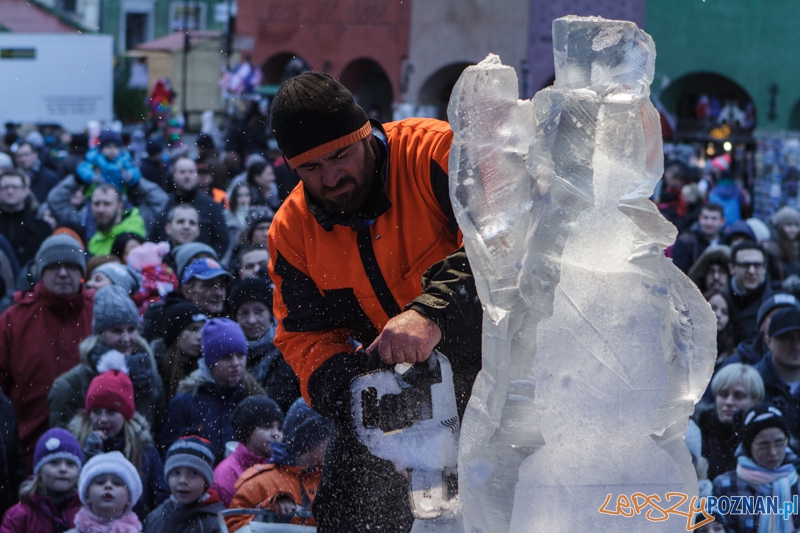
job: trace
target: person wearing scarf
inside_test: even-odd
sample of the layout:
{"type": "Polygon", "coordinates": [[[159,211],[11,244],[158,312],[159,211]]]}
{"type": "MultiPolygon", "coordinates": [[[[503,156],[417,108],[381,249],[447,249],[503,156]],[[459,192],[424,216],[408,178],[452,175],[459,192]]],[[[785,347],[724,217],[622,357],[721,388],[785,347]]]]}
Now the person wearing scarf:
{"type": "MultiPolygon", "coordinates": [[[[749,409],[745,415],[740,430],[740,454],[737,458],[736,470],[722,474],[714,480],[712,494],[717,497],[734,496],[777,497],[778,508],[782,509],[785,502],[790,502],[794,496],[800,494],[798,487],[798,476],[795,466],[786,458],[794,456],[787,447],[789,433],[782,412],[771,404],[760,404],[749,409]]],[[[765,514],[751,515],[743,514],[738,516],[730,515],[732,531],[739,533],[792,533],[800,526],[800,520],[795,521],[794,515],[765,514]]]]}

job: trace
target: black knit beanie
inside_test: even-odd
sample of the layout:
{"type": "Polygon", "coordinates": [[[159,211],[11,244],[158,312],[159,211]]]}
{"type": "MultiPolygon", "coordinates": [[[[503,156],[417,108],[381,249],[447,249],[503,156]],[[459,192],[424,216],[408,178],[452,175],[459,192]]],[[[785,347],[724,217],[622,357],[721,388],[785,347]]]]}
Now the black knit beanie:
{"type": "Polygon", "coordinates": [[[233,285],[229,298],[231,306],[231,316],[235,318],[238,311],[241,306],[246,303],[255,301],[264,303],[272,313],[273,309],[273,292],[266,280],[260,277],[253,277],[239,281],[233,285]]]}
{"type": "Polygon", "coordinates": [[[748,457],[752,457],[751,450],[752,444],[756,437],[762,430],[774,427],[780,429],[788,438],[789,432],[782,413],[779,409],[770,404],[763,403],[751,408],[744,416],[739,432],[743,451],[748,457]]]}
{"type": "Polygon", "coordinates": [[[312,71],[288,79],[282,83],[271,105],[271,127],[279,147],[293,169],[312,159],[356,142],[367,137],[371,132],[371,126],[364,110],[355,102],[352,94],[342,85],[328,74],[312,71]]]}
{"type": "Polygon", "coordinates": [[[206,322],[207,318],[204,311],[200,307],[190,302],[187,301],[183,302],[171,303],[164,308],[163,334],[164,342],[167,348],[174,344],[184,329],[196,322],[206,322]]]}
{"type": "Polygon", "coordinates": [[[284,423],[284,441],[287,446],[287,450],[290,456],[295,459],[300,455],[310,450],[329,436],[331,429],[331,422],[309,407],[303,398],[298,398],[288,410],[284,423]]]}
{"type": "Polygon", "coordinates": [[[259,427],[276,421],[282,424],[284,420],[284,415],[281,409],[275,401],[268,397],[263,395],[255,395],[247,398],[240,403],[233,412],[231,419],[231,423],[234,433],[234,438],[241,443],[245,442],[250,435],[259,427]]]}

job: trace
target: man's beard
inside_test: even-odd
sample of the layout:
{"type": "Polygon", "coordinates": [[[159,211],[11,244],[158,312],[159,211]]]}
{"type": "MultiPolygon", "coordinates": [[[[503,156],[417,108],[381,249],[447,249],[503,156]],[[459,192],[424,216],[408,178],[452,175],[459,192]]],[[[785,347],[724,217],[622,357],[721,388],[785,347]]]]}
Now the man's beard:
{"type": "Polygon", "coordinates": [[[357,179],[351,176],[346,176],[341,179],[335,188],[322,187],[323,196],[345,186],[351,186],[351,192],[337,196],[336,200],[320,198],[325,208],[325,209],[333,213],[356,214],[363,203],[370,190],[372,180],[368,177],[363,183],[359,184],[357,179]]]}
{"type": "Polygon", "coordinates": [[[364,163],[360,177],[348,175],[343,176],[334,188],[322,186],[321,197],[316,197],[330,213],[342,213],[348,215],[356,215],[375,185],[376,173],[376,157],[371,144],[367,143],[364,163]],[[348,193],[337,196],[334,201],[328,194],[348,186],[352,189],[348,193]]]}
{"type": "Polygon", "coordinates": [[[104,233],[108,233],[116,224],[117,214],[115,214],[109,218],[107,222],[102,222],[96,219],[95,220],[95,224],[97,231],[104,233]]]}

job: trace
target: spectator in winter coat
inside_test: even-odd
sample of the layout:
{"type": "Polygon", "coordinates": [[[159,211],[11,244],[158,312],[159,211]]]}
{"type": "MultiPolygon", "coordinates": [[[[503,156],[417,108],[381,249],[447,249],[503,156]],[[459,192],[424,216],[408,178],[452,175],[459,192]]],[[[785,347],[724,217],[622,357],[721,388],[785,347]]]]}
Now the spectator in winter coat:
{"type": "Polygon", "coordinates": [[[138,291],[140,283],[139,275],[129,267],[124,265],[113,262],[108,262],[100,265],[92,270],[90,278],[85,283],[86,287],[93,290],[98,291],[104,287],[111,285],[116,285],[120,287],[128,294],[132,296],[138,291]]]}
{"type": "Polygon", "coordinates": [[[141,531],[141,523],[132,509],[142,495],[142,485],[136,468],[118,451],[114,451],[97,455],[88,460],[81,471],[78,484],[79,496],[83,505],[75,517],[76,528],[65,533],[137,533],[141,531]]]}
{"type": "Polygon", "coordinates": [[[110,370],[96,376],[92,381],[86,396],[85,409],[78,412],[69,424],[69,430],[75,435],[82,447],[85,459],[89,460],[96,455],[113,451],[119,451],[134,465],[140,476],[143,489],[143,495],[132,508],[141,521],[146,518],[147,514],[167,498],[168,494],[163,472],[163,464],[151,438],[146,420],[135,411],[133,386],[130,379],[125,373],[118,370],[110,370]]]}
{"type": "Polygon", "coordinates": [[[731,281],[725,292],[731,303],[730,316],[733,323],[736,343],[755,338],[758,334],[757,319],[757,312],[762,303],[772,295],[772,290],[767,280],[767,255],[760,245],[751,241],[744,241],[736,244],[731,250],[731,281]]]}
{"type": "Polygon", "coordinates": [[[177,392],[180,383],[198,367],[198,361],[201,356],[201,330],[208,319],[203,310],[194,304],[181,299],[175,299],[170,301],[164,307],[164,328],[163,337],[155,339],[151,345],[159,366],[159,370],[166,388],[167,397],[170,401],[177,392]]]}
{"type": "Polygon", "coordinates": [[[791,307],[800,309],[800,303],[794,295],[786,293],[775,293],[764,301],[760,307],[757,314],[757,322],[759,330],[758,334],[754,339],[743,341],[737,345],[733,353],[723,364],[738,362],[750,365],[755,365],[761,361],[769,349],[765,341],[768,333],[771,318],[779,309],[791,307]]]}
{"type": "Polygon", "coordinates": [[[40,160],[38,151],[30,142],[22,142],[17,147],[15,154],[15,159],[17,164],[17,168],[25,172],[30,179],[30,188],[35,197],[40,204],[45,202],[51,189],[59,182],[59,177],[56,172],[44,166],[40,160]]]}
{"type": "MultiPolygon", "coordinates": [[[[320,479],[323,460],[331,428],[331,423],[311,409],[303,399],[298,399],[292,406],[286,416],[285,423],[285,445],[275,444],[275,449],[282,451],[273,463],[254,466],[244,472],[236,485],[236,493],[231,504],[231,508],[266,508],[281,514],[310,511],[315,498],[320,479]]],[[[252,516],[233,516],[226,520],[229,529],[232,533],[252,521],[252,516]]],[[[311,518],[306,525],[316,525],[315,521],[311,518]]],[[[295,518],[291,522],[300,523],[299,519],[295,518]]]]}
{"type": "MultiPolygon", "coordinates": [[[[58,224],[75,223],[85,228],[89,238],[94,234],[95,222],[91,211],[91,207],[84,194],[86,188],[82,182],[73,176],[68,176],[56,185],[50,192],[47,199],[48,204],[58,224]]],[[[157,185],[145,179],[140,179],[135,186],[128,186],[123,197],[125,209],[137,208],[147,232],[151,231],[158,217],[164,213],[168,200],[168,195],[157,185]]]]}
{"type": "Polygon", "coordinates": [[[149,141],[146,149],[147,157],[143,159],[140,165],[140,172],[144,178],[156,184],[165,191],[170,190],[172,183],[168,170],[168,166],[165,162],[163,157],[164,147],[160,141],[149,141]]]}
{"type": "Polygon", "coordinates": [[[200,234],[199,215],[197,210],[190,204],[178,204],[171,209],[167,216],[167,220],[165,228],[165,232],[169,239],[169,243],[172,248],[196,241],[200,234]]]}
{"type": "Polygon", "coordinates": [[[80,363],[55,380],[49,396],[51,426],[66,427],[78,411],[84,407],[87,393],[92,381],[98,374],[111,369],[126,370],[133,383],[136,407],[152,427],[158,427],[166,405],[163,387],[154,357],[146,341],[140,338],[138,330],[138,311],[122,287],[112,285],[101,289],[96,295],[92,325],[93,335],[84,340],[80,346],[81,358],[80,363]]]}
{"type": "Polygon", "coordinates": [[[770,265],[770,275],[772,280],[783,280],[791,276],[800,276],[800,213],[792,207],[784,206],[774,214],[771,221],[777,232],[777,243],[771,242],[770,252],[775,251],[772,255],[773,260],[770,265]]]}
{"type": "Polygon", "coordinates": [[[83,290],[81,281],[85,270],[85,255],[79,243],[72,236],[56,235],[44,240],[35,259],[34,266],[41,279],[31,292],[15,294],[15,304],[0,315],[0,386],[9,397],[14,407],[20,427],[20,440],[28,467],[32,464],[33,449],[37,440],[49,427],[49,410],[47,399],[51,386],[57,377],[80,363],[79,343],[91,333],[93,306],[92,298],[83,290]]]}
{"type": "Polygon", "coordinates": [[[236,407],[231,420],[235,440],[239,443],[233,453],[219,463],[214,472],[215,480],[214,487],[220,499],[226,506],[230,506],[235,492],[235,485],[245,470],[258,464],[273,463],[272,445],[283,440],[282,430],[284,415],[278,404],[268,397],[256,395],[245,399],[236,407]]]}
{"type": "Polygon", "coordinates": [[[273,293],[264,277],[254,277],[237,282],[232,288],[230,298],[232,315],[240,326],[247,337],[248,349],[247,368],[264,389],[269,397],[276,401],[282,410],[287,411],[300,395],[299,380],[273,343],[276,325],[272,313],[273,293]]]}
{"type": "Polygon", "coordinates": [[[703,293],[713,290],[724,290],[728,287],[730,279],[730,248],[725,245],[709,246],[695,262],[689,270],[687,274],[703,293]]]}
{"type": "MultiPolygon", "coordinates": [[[[746,412],[742,425],[740,439],[742,454],[738,456],[736,468],[719,476],[714,480],[712,494],[718,498],[735,496],[754,497],[768,497],[777,499],[777,509],[784,509],[784,504],[789,503],[800,494],[800,482],[795,468],[790,459],[794,455],[788,447],[789,439],[788,423],[779,409],[766,403],[754,407],[746,412]]],[[[759,514],[752,514],[744,511],[740,514],[730,515],[732,530],[738,533],[779,532],[793,532],[800,526],[800,515],[789,513],[770,513],[766,511],[759,514]]]]}
{"type": "Polygon", "coordinates": [[[697,223],[692,226],[689,231],[683,232],[676,241],[672,251],[672,258],[675,265],[682,271],[686,273],[707,248],[720,242],[722,228],[726,224],[722,206],[711,203],[703,206],[697,223]]]}
{"type": "Polygon", "coordinates": [[[223,207],[207,195],[199,191],[199,186],[196,163],[189,158],[181,157],[173,164],[173,174],[174,190],[162,215],[150,234],[149,239],[154,242],[167,241],[167,236],[165,230],[167,219],[167,213],[176,205],[184,203],[193,205],[200,216],[200,234],[197,241],[210,245],[220,258],[226,252],[229,242],[223,207]]]}
{"type": "Polygon", "coordinates": [[[22,457],[18,434],[19,428],[15,413],[10,401],[0,389],[0,517],[5,513],[7,509],[19,501],[18,492],[20,485],[25,479],[27,475],[22,457]]]}
{"type": "Polygon", "coordinates": [[[708,460],[708,478],[712,480],[717,476],[729,470],[734,469],[736,465],[735,454],[738,444],[736,429],[743,413],[764,400],[764,383],[759,373],[750,366],[739,363],[725,365],[712,379],[710,387],[715,401],[711,408],[700,411],[696,418],[702,435],[702,456],[708,460]]]}
{"type": "Polygon", "coordinates": [[[44,433],[37,443],[34,458],[34,475],[22,485],[19,496],[19,503],[7,511],[0,526],[0,533],[60,533],[74,526],[74,518],[80,508],[80,502],[76,488],[79,474],[83,461],[80,445],[70,433],[63,429],[55,428],[44,433]]]}
{"type": "Polygon", "coordinates": [[[177,394],[170,402],[167,419],[159,439],[160,448],[166,449],[181,435],[189,431],[199,432],[210,441],[215,457],[224,458],[226,442],[233,440],[233,430],[230,420],[232,414],[240,402],[250,396],[265,393],[246,369],[246,358],[247,346],[245,337],[237,323],[227,319],[210,319],[202,329],[202,359],[198,364],[199,368],[181,383],[177,394]]]}
{"type": "Polygon", "coordinates": [[[177,440],[168,450],[164,469],[172,496],[150,514],[145,523],[144,533],[195,533],[199,532],[214,533],[221,531],[217,514],[226,508],[219,500],[214,489],[210,488],[214,481],[213,465],[216,460],[209,441],[198,437],[188,436],[177,440]]]}
{"type": "Polygon", "coordinates": [[[765,387],[765,400],[781,410],[794,443],[800,442],[800,310],[793,307],[778,310],[771,319],[767,335],[765,339],[769,350],[762,360],[754,368],[761,374],[765,387]]]}
{"type": "Polygon", "coordinates": [[[196,304],[210,317],[227,316],[226,299],[228,288],[233,278],[215,259],[202,258],[193,261],[183,272],[181,288],[181,294],[189,301],[196,304]]]}
{"type": "Polygon", "coordinates": [[[239,256],[239,278],[243,280],[249,278],[258,276],[263,277],[266,275],[269,261],[269,254],[266,247],[259,245],[250,245],[243,248],[239,256]]]}
{"type": "Polygon", "coordinates": [[[146,237],[145,223],[136,207],[126,211],[121,194],[116,188],[108,184],[100,184],[94,190],[91,197],[91,211],[95,224],[95,232],[88,242],[88,251],[95,256],[107,255],[111,253],[112,246],[117,236],[123,233],[134,233],[142,237],[146,237]]]}
{"type": "Polygon", "coordinates": [[[45,222],[36,218],[36,201],[29,187],[29,178],[18,171],[8,170],[0,174],[0,233],[8,239],[13,248],[16,258],[20,265],[24,264],[34,257],[40,245],[51,234],[52,228],[45,222]]]}
{"type": "Polygon", "coordinates": [[[749,209],[749,196],[746,191],[736,184],[733,175],[729,172],[725,171],[720,174],[720,177],[716,184],[709,194],[709,202],[717,203],[723,207],[726,221],[726,225],[730,225],[743,218],[743,214],[749,209]]]}

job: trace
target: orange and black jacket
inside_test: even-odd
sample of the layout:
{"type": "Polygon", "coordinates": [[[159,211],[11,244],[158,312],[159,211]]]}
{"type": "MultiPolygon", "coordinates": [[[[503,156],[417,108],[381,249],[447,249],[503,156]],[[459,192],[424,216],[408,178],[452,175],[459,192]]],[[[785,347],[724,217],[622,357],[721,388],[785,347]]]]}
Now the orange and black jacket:
{"type": "Polygon", "coordinates": [[[349,380],[367,369],[364,351],[354,352],[352,341],[368,347],[391,317],[411,308],[436,322],[443,332],[443,344],[468,345],[473,355],[465,381],[468,386],[463,401],[464,406],[475,375],[479,369],[481,308],[451,206],[448,185],[448,161],[452,135],[448,124],[434,119],[409,119],[384,125],[373,123],[373,143],[378,146],[380,171],[359,213],[348,218],[330,213],[304,191],[302,183],[295,188],[276,215],[269,232],[270,274],[275,284],[274,313],[279,322],[274,342],[300,379],[302,394],[314,409],[337,422],[349,417],[349,380]]]}

